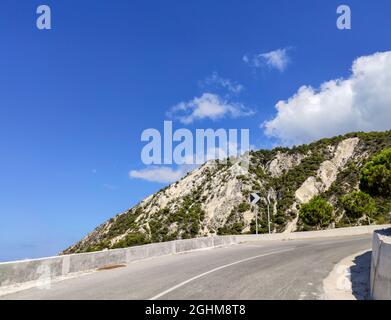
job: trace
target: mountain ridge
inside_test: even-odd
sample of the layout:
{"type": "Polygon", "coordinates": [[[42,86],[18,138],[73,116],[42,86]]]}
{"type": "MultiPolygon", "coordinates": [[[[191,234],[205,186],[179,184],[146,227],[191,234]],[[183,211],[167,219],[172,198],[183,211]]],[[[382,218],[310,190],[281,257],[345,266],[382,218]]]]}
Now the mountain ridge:
{"type": "Polygon", "coordinates": [[[374,155],[391,146],[391,131],[384,132],[358,132],[320,140],[309,144],[288,148],[278,147],[271,150],[252,151],[238,159],[231,158],[224,162],[217,160],[210,161],[197,168],[178,181],[149,196],[133,207],[102,224],[80,241],[62,252],[62,254],[84,252],[157,242],[220,234],[255,233],[255,208],[249,205],[248,198],[250,193],[256,191],[262,195],[262,199],[259,203],[259,232],[267,233],[267,196],[270,200],[271,226],[272,232],[292,232],[300,230],[317,230],[320,226],[309,226],[304,224],[299,213],[301,207],[318,195],[333,207],[333,221],[326,228],[390,222],[391,200],[388,196],[379,196],[375,198],[378,209],[373,217],[364,216],[354,221],[345,214],[341,201],[342,197],[359,189],[360,170],[374,155]],[[243,157],[249,163],[248,172],[242,165],[243,157]]]}

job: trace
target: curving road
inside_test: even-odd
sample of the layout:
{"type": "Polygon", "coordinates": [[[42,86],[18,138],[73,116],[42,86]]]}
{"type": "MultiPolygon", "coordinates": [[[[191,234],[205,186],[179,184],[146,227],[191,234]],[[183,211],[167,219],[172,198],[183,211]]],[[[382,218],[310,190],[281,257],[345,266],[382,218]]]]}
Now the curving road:
{"type": "Polygon", "coordinates": [[[323,294],[322,283],[337,262],[350,255],[371,248],[371,235],[362,236],[286,241],[256,242],[161,257],[134,262],[126,266],[110,270],[98,271],[78,277],[52,283],[49,289],[33,288],[0,297],[0,299],[321,299],[323,294]]]}

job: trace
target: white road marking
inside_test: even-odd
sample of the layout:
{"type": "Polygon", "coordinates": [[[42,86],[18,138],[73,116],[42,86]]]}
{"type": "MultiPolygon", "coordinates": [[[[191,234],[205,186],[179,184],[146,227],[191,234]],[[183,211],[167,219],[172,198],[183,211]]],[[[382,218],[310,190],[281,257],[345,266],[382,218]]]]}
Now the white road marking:
{"type": "Polygon", "coordinates": [[[193,277],[174,286],[156,295],[149,299],[150,300],[156,300],[169,293],[195,280],[212,273],[234,265],[238,264],[259,258],[274,254],[281,253],[294,250],[296,248],[294,247],[295,248],[285,249],[283,250],[273,251],[263,254],[251,257],[237,261],[215,268],[203,273],[193,277]]]}

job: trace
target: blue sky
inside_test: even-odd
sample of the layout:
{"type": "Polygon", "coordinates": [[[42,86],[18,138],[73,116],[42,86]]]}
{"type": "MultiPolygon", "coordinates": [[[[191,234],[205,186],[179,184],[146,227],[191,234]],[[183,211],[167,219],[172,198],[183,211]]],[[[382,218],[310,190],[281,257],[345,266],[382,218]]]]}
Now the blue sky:
{"type": "MultiPolygon", "coordinates": [[[[336,25],[336,9],[341,1],[254,1],[204,1],[111,1],[105,0],[83,1],[44,1],[52,10],[52,30],[39,30],[35,27],[37,6],[43,1],[25,1],[3,0],[0,16],[0,132],[0,260],[31,258],[55,254],[78,240],[102,222],[132,206],[148,195],[160,189],[164,184],[129,177],[129,171],[144,169],[139,156],[144,144],[140,140],[141,132],[148,128],[162,129],[164,120],[169,120],[167,112],[180,103],[188,103],[208,93],[220,98],[226,105],[239,106],[252,111],[251,116],[232,116],[224,114],[217,118],[200,118],[184,124],[174,117],[174,128],[250,128],[251,144],[259,148],[269,148],[274,145],[305,141],[306,133],[298,132],[295,141],[287,141],[287,135],[295,137],[299,123],[290,128],[282,114],[279,118],[275,106],[278,101],[286,101],[297,93],[300,86],[307,85],[317,88],[326,81],[340,78],[351,79],[353,61],[360,57],[390,50],[391,22],[391,3],[387,1],[342,1],[352,9],[352,30],[337,30],[336,25]],[[261,123],[277,118],[271,125],[274,134],[267,133],[261,123]],[[277,62],[270,57],[279,52],[277,62]]],[[[344,119],[334,119],[339,127],[316,132],[318,136],[337,134],[348,129],[385,129],[382,119],[375,123],[358,120],[353,125],[344,119]]],[[[373,60],[358,62],[357,87],[372,77],[359,78],[373,60]]],[[[385,66],[389,57],[379,58],[385,66]]],[[[292,100],[288,109],[297,103],[292,100]]]]}

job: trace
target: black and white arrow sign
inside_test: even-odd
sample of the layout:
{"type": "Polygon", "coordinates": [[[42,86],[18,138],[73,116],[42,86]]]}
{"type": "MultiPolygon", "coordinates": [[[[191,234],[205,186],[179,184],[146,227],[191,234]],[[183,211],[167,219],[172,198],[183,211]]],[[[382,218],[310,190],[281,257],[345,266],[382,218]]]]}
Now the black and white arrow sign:
{"type": "Polygon", "coordinates": [[[250,196],[250,203],[253,205],[257,204],[260,199],[260,195],[259,194],[254,192],[255,193],[251,193],[250,196]]]}

